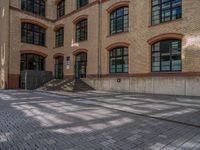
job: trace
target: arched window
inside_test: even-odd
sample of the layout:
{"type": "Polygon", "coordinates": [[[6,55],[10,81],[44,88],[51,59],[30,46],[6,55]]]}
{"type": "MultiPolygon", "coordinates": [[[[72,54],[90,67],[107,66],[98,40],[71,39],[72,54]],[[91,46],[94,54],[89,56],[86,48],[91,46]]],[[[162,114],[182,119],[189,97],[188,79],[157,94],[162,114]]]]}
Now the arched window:
{"type": "Polygon", "coordinates": [[[129,24],[128,13],[128,7],[123,7],[119,8],[115,10],[112,13],[111,11],[110,18],[110,34],[114,34],[122,32],[124,32],[128,31],[129,24]]]}
{"type": "Polygon", "coordinates": [[[64,27],[62,27],[60,28],[55,31],[56,37],[56,41],[55,45],[56,47],[60,47],[64,45],[64,27]]]}
{"type": "Polygon", "coordinates": [[[45,58],[42,56],[34,54],[22,54],[21,57],[21,71],[26,70],[38,70],[43,71],[45,66],[44,63],[45,65],[45,58]]]}
{"type": "Polygon", "coordinates": [[[169,20],[174,20],[178,19],[182,17],[182,0],[152,0],[152,25],[158,24],[164,22],[171,21],[169,20]]]}
{"type": "Polygon", "coordinates": [[[45,30],[44,28],[34,24],[29,23],[25,23],[23,22],[21,26],[21,41],[27,43],[38,45],[45,46],[45,30]]]}
{"type": "Polygon", "coordinates": [[[110,73],[128,73],[128,48],[126,47],[117,47],[119,48],[115,48],[110,51],[110,73]]]}
{"type": "Polygon", "coordinates": [[[156,43],[152,45],[152,54],[151,52],[152,58],[152,72],[170,72],[181,71],[182,67],[181,54],[181,40],[171,39],[169,40],[163,40],[156,43]]]}
{"type": "Polygon", "coordinates": [[[21,9],[24,10],[28,11],[41,16],[45,16],[45,0],[22,0],[21,3],[21,9]]]}
{"type": "Polygon", "coordinates": [[[57,18],[59,18],[63,16],[64,14],[65,16],[65,0],[61,0],[57,5],[57,18]]]}
{"type": "Polygon", "coordinates": [[[87,40],[87,25],[88,27],[87,23],[87,19],[86,19],[79,21],[76,25],[76,42],[87,40]]]}

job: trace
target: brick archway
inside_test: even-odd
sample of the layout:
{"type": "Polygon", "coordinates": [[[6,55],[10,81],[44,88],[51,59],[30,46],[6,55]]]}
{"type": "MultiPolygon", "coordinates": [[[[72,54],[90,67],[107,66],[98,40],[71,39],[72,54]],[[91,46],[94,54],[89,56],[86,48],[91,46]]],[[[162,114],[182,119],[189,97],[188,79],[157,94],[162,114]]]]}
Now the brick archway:
{"type": "Polygon", "coordinates": [[[54,59],[58,57],[64,57],[64,54],[60,53],[57,53],[53,55],[53,57],[54,59]]]}
{"type": "Polygon", "coordinates": [[[125,42],[119,42],[112,44],[106,47],[106,50],[109,51],[117,47],[128,47],[131,45],[129,43],[125,42]]]}
{"type": "Polygon", "coordinates": [[[44,28],[45,29],[49,28],[48,27],[48,26],[40,22],[30,19],[21,19],[21,23],[29,23],[37,25],[44,28]]]}
{"type": "Polygon", "coordinates": [[[80,21],[86,19],[88,19],[88,15],[82,15],[80,16],[79,16],[72,21],[75,25],[76,24],[80,21]]]}
{"type": "Polygon", "coordinates": [[[62,0],[55,0],[55,5],[56,5],[62,0]]]}
{"type": "Polygon", "coordinates": [[[34,54],[39,55],[45,57],[49,56],[48,55],[44,53],[38,51],[32,50],[22,50],[21,49],[20,54],[34,54]]]}
{"type": "Polygon", "coordinates": [[[61,28],[64,28],[64,24],[59,24],[54,27],[54,31],[56,31],[61,28]]]}
{"type": "Polygon", "coordinates": [[[108,8],[107,11],[109,13],[110,13],[116,9],[121,7],[128,6],[130,2],[131,1],[121,1],[116,3],[115,3],[108,8]]]}
{"type": "Polygon", "coordinates": [[[74,51],[71,53],[75,56],[82,52],[87,53],[89,51],[86,49],[78,49],[74,51]]]}
{"type": "Polygon", "coordinates": [[[153,37],[148,40],[147,42],[151,45],[162,40],[172,39],[176,39],[181,40],[182,39],[184,35],[179,33],[164,33],[166,34],[161,34],[153,37]]]}

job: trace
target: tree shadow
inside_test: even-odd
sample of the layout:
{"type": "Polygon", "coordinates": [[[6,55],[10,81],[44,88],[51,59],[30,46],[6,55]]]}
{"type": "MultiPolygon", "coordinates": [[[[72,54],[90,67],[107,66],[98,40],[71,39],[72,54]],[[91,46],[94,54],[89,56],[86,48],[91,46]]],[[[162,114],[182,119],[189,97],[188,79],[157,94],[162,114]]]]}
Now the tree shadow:
{"type": "Polygon", "coordinates": [[[54,149],[58,150],[75,149],[75,150],[114,149],[118,150],[122,149],[126,150],[141,149],[150,149],[163,148],[168,146],[175,147],[183,145],[187,148],[191,148],[191,145],[194,147],[198,145],[199,141],[192,138],[199,139],[200,128],[188,127],[182,125],[150,118],[143,118],[139,116],[111,109],[96,106],[81,102],[81,99],[77,97],[73,97],[69,99],[46,96],[30,92],[12,91],[13,92],[0,91],[0,149],[4,150],[11,149],[25,149],[29,150],[36,149],[54,149]],[[187,141],[194,144],[187,146],[187,141]]]}

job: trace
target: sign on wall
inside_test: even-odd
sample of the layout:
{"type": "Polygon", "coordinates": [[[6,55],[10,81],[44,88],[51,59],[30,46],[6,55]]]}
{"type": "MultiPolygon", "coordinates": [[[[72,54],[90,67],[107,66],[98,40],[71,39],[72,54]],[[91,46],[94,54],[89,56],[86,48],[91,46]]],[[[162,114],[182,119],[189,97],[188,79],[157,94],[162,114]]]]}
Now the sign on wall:
{"type": "Polygon", "coordinates": [[[66,59],[66,69],[70,69],[71,62],[70,57],[71,56],[67,56],[66,59]]]}

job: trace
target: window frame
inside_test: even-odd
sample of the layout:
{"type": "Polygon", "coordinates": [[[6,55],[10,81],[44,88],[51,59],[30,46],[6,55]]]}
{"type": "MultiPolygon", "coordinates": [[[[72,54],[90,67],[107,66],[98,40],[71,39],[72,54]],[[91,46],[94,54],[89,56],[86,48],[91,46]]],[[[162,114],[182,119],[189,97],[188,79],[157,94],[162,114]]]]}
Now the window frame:
{"type": "Polygon", "coordinates": [[[89,0],[76,0],[76,8],[79,9],[89,4],[89,0]]]}
{"type": "Polygon", "coordinates": [[[65,15],[65,0],[61,0],[57,5],[57,18],[60,18],[65,15]]]}
{"type": "Polygon", "coordinates": [[[128,73],[129,71],[129,51],[128,47],[123,46],[119,46],[119,47],[112,48],[109,52],[109,73],[112,74],[124,73],[128,73]],[[112,70],[112,66],[111,62],[113,58],[115,60],[113,61],[119,60],[118,58],[122,57],[121,58],[123,59],[120,59],[120,60],[125,62],[126,60],[127,62],[127,64],[126,63],[122,64],[119,65],[122,65],[121,70],[123,71],[117,71],[118,68],[116,68],[118,67],[116,66],[120,64],[118,64],[115,62],[115,63],[114,67],[115,65],[114,71],[115,69],[114,73],[112,70]],[[118,56],[117,55],[117,51],[119,48],[122,52],[122,55],[118,56]],[[111,53],[115,53],[115,56],[111,56],[111,53]],[[127,54],[125,54],[125,49],[127,52],[127,54]],[[128,65],[127,66],[126,68],[124,65],[128,65]],[[124,58],[127,57],[127,59],[124,58]],[[124,70],[127,69],[127,71],[124,70]],[[113,52],[114,51],[116,52],[113,52]]]}
{"type": "MultiPolygon", "coordinates": [[[[174,72],[182,72],[182,63],[183,65],[182,60],[182,40],[178,39],[164,39],[166,40],[162,40],[152,44],[151,47],[151,72],[153,73],[157,73],[161,72],[159,73],[174,72]],[[168,49],[170,50],[169,53],[171,55],[165,55],[170,57],[169,63],[170,61],[170,67],[169,65],[170,69],[168,70],[163,70],[162,67],[163,67],[162,65],[162,61],[161,42],[170,42],[171,40],[171,44],[170,46],[172,46],[172,42],[173,42],[177,41],[180,47],[177,49],[180,49],[180,54],[178,55],[172,54],[172,49],[168,49]],[[173,62],[172,56],[179,56],[180,58],[180,70],[173,70],[172,67],[172,60],[173,62]],[[153,60],[153,53],[156,52],[154,53],[158,52],[159,54],[159,71],[155,71],[154,72],[153,67],[156,67],[152,65],[154,64],[152,63],[154,63],[153,60]],[[155,44],[157,44],[160,43],[160,46],[158,51],[156,51],[153,49],[155,44]]],[[[167,46],[169,47],[169,45],[167,46]]]]}
{"type": "Polygon", "coordinates": [[[109,34],[112,35],[114,35],[119,33],[128,32],[129,30],[129,7],[127,6],[122,6],[116,9],[111,12],[110,12],[109,16],[110,14],[109,18],[110,17],[109,19],[110,23],[110,30],[109,34]],[[119,32],[117,31],[120,29],[116,29],[118,28],[117,24],[118,26],[117,22],[119,18],[122,18],[123,22],[122,24],[122,28],[120,30],[123,30],[119,32]],[[115,13],[118,13],[116,12],[120,10],[123,9],[123,15],[114,17],[112,19],[112,15],[115,13]],[[127,17],[127,27],[125,27],[125,23],[124,18],[127,17]],[[124,13],[124,12],[127,7],[127,14],[124,13]],[[112,22],[115,22],[116,24],[113,23],[112,25],[112,22]],[[113,29],[112,27],[113,24],[113,29]],[[115,24],[115,28],[114,26],[115,24]]]}
{"type": "Polygon", "coordinates": [[[32,12],[30,13],[36,14],[40,16],[45,17],[46,13],[46,1],[44,0],[21,0],[21,9],[25,11],[32,12]]]}
{"type": "Polygon", "coordinates": [[[24,22],[22,22],[21,25],[21,42],[24,43],[32,44],[41,46],[45,46],[46,42],[46,29],[36,24],[24,22]],[[38,31],[35,30],[38,29],[38,31]],[[39,40],[38,41],[38,42],[35,41],[39,40]],[[37,37],[38,39],[35,38],[37,37]]]}
{"type": "Polygon", "coordinates": [[[75,30],[75,41],[78,42],[86,41],[88,38],[88,19],[84,19],[80,20],[80,21],[76,23],[75,28],[76,32],[75,30]],[[79,35],[78,37],[78,33],[79,31],[79,35]]]}
{"type": "Polygon", "coordinates": [[[20,69],[21,71],[28,70],[35,70],[44,71],[45,69],[45,57],[41,56],[41,55],[29,53],[24,53],[26,54],[21,54],[20,65],[20,69]],[[29,57],[31,57],[31,59],[37,57],[37,62],[38,68],[34,69],[29,69],[28,65],[29,64],[27,63],[31,61],[28,61],[28,56],[29,57]],[[23,67],[22,63],[23,61],[24,65],[23,67]]]}
{"type": "MultiPolygon", "coordinates": [[[[155,5],[153,5],[153,1],[155,0],[151,0],[151,25],[156,25],[161,24],[167,22],[173,21],[179,19],[183,18],[182,17],[182,0],[180,0],[180,5],[173,7],[172,4],[174,0],[169,0],[165,2],[162,2],[162,0],[159,0],[159,4],[155,5]],[[154,11],[153,10],[154,6],[155,7],[158,6],[160,10],[159,11],[159,16],[158,14],[159,19],[159,23],[155,23],[154,21],[156,20],[152,17],[154,17],[153,14],[154,11]],[[162,21],[166,18],[161,16],[163,15],[162,14],[163,10],[169,10],[170,12],[170,19],[165,21],[166,20],[162,21]],[[180,6],[180,13],[179,15],[181,16],[177,17],[174,19],[173,18],[174,14],[173,16],[173,10],[179,8],[180,6]],[[170,8],[168,9],[161,9],[163,8],[162,5],[167,3],[170,3],[170,8]]],[[[175,14],[175,16],[178,15],[178,14],[175,14]]]]}
{"type": "Polygon", "coordinates": [[[58,48],[56,47],[60,47],[64,46],[64,27],[61,27],[55,31],[55,47],[58,48]]]}

